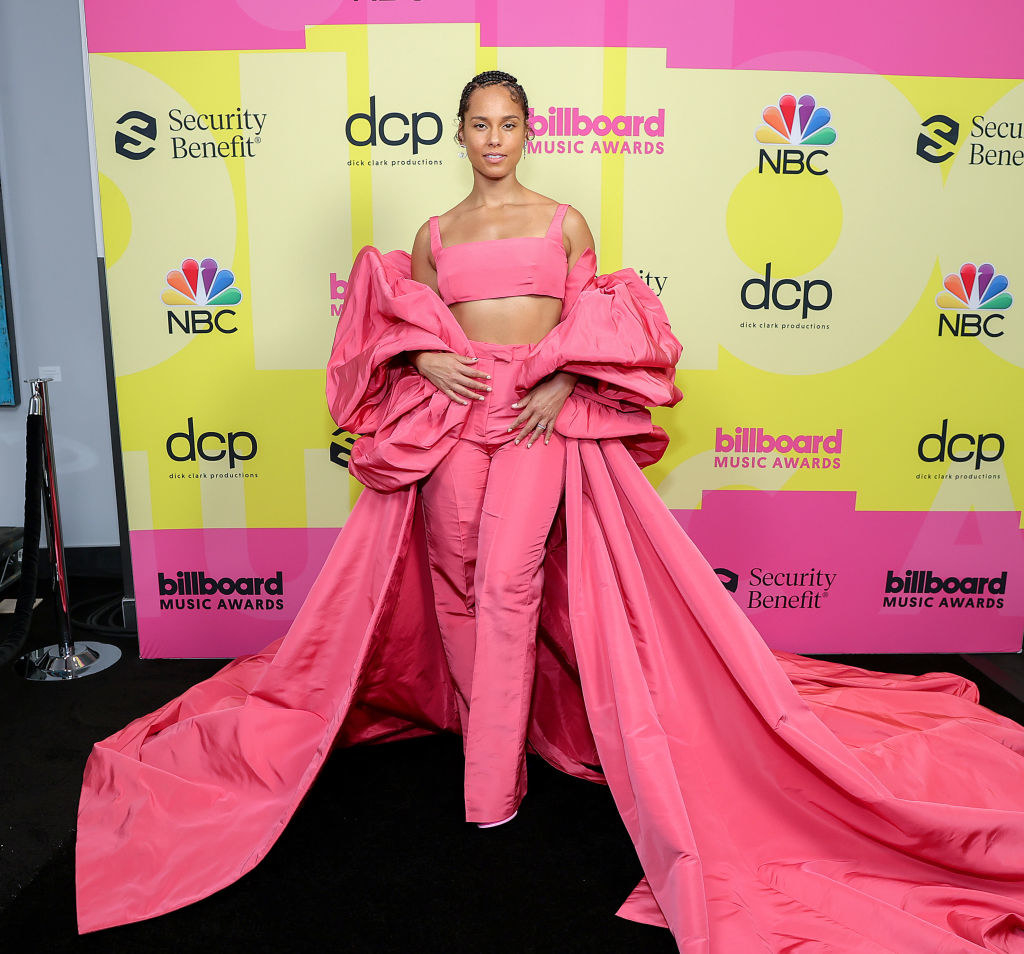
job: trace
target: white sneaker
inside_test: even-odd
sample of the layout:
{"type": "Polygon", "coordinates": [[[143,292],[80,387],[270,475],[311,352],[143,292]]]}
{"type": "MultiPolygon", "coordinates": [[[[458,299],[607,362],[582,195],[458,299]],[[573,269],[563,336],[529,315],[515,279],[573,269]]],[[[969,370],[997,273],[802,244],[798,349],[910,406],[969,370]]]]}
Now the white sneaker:
{"type": "Polygon", "coordinates": [[[483,829],[499,826],[505,824],[515,818],[518,813],[518,809],[505,819],[500,821],[489,823],[477,823],[477,827],[483,829]]]}

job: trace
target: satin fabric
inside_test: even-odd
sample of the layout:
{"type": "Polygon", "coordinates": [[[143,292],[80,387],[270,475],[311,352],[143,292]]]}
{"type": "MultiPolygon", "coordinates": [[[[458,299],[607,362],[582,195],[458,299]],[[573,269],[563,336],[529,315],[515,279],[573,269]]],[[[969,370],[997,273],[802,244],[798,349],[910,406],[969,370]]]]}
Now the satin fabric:
{"type": "Polygon", "coordinates": [[[565,439],[555,431],[546,443],[543,437],[519,439],[522,427],[512,429],[521,410],[513,406],[521,395],[513,388],[518,368],[532,347],[527,344],[507,345],[469,341],[478,359],[473,369],[488,374],[491,390],[470,402],[467,420],[458,442],[420,486],[431,580],[438,624],[457,697],[464,744],[466,821],[491,824],[509,818],[518,808],[527,788],[525,747],[535,670],[536,636],[542,594],[546,540],[563,493],[565,469],[565,439]]]}
{"type": "Polygon", "coordinates": [[[429,224],[431,250],[436,266],[439,295],[446,306],[457,302],[527,295],[541,295],[562,299],[566,282],[567,262],[562,233],[562,222],[568,206],[559,204],[544,237],[518,237],[443,245],[438,218],[430,217],[429,224]]]}
{"type": "MultiPolygon", "coordinates": [[[[522,361],[516,387],[525,388],[560,366],[583,375],[555,422],[566,450],[565,493],[548,542],[528,738],[532,748],[562,770],[608,783],[646,874],[619,914],[668,927],[685,954],[884,954],[1024,953],[1024,728],[979,705],[975,684],[947,673],[916,677],[876,673],[768,649],[638,469],[661,456],[667,440],[645,408],[679,400],[672,376],[679,349],[656,298],[631,271],[596,277],[592,253],[586,253],[569,276],[561,323],[522,361]]],[[[434,614],[418,485],[458,439],[469,412],[412,371],[401,352],[425,348],[472,353],[472,346],[435,294],[408,278],[408,255],[366,249],[356,261],[328,375],[328,398],[338,424],[363,435],[353,446],[351,470],[367,485],[285,639],[243,659],[96,746],[87,765],[79,816],[78,869],[79,926],[82,932],[152,916],[205,896],[252,868],[272,845],[333,745],[458,728],[458,709],[434,614]]]]}

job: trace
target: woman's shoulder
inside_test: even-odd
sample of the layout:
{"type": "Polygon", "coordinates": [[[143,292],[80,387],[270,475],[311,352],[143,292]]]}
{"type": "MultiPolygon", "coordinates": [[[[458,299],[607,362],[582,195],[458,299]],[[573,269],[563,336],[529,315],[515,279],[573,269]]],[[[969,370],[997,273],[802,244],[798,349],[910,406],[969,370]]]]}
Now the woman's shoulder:
{"type": "MultiPolygon", "coordinates": [[[[431,217],[433,219],[437,219],[441,225],[445,225],[456,219],[468,209],[468,196],[452,207],[431,217]]],[[[428,225],[430,220],[428,218],[428,225]]]]}
{"type": "Polygon", "coordinates": [[[532,193],[536,200],[537,204],[544,206],[547,213],[554,215],[559,208],[565,206],[566,210],[563,222],[569,228],[577,228],[581,226],[586,226],[586,221],[582,213],[571,204],[537,193],[532,193]]]}
{"type": "Polygon", "coordinates": [[[553,215],[560,206],[567,203],[562,203],[556,199],[527,189],[527,194],[524,200],[524,205],[535,206],[544,213],[553,215]]]}
{"type": "MultiPolygon", "coordinates": [[[[561,207],[566,208],[563,220],[565,232],[589,236],[589,229],[583,215],[569,203],[563,203],[554,198],[527,189],[519,205],[521,215],[525,214],[524,227],[542,228],[555,217],[561,207]]],[[[431,217],[418,228],[415,243],[428,243],[433,221],[437,221],[437,231],[446,234],[463,232],[467,227],[471,233],[479,227],[480,208],[470,205],[468,197],[449,209],[431,217]]]]}

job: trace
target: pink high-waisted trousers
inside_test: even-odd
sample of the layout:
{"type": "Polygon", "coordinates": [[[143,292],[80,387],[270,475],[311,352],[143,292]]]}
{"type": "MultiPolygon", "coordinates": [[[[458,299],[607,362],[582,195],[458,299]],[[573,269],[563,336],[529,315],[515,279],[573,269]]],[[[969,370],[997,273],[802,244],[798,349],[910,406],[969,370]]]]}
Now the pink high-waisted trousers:
{"type": "Polygon", "coordinates": [[[505,819],[517,810],[526,790],[525,743],[533,683],[546,542],[565,487],[565,439],[555,431],[546,445],[542,435],[528,447],[526,437],[514,444],[522,426],[508,430],[522,409],[510,406],[524,395],[514,389],[515,374],[533,345],[508,345],[469,341],[478,360],[473,366],[492,375],[483,400],[470,399],[471,408],[459,441],[420,485],[429,562],[440,632],[458,699],[465,751],[465,801],[467,822],[488,823],[505,819]]]}

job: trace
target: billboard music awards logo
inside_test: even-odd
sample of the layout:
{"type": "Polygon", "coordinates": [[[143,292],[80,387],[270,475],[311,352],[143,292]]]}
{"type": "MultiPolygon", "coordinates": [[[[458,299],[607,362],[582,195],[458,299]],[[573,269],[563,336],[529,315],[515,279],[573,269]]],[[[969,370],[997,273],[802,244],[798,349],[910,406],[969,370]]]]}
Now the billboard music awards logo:
{"type": "Polygon", "coordinates": [[[841,462],[843,432],[841,428],[830,435],[801,434],[794,436],[788,434],[772,435],[761,428],[737,427],[731,434],[718,426],[715,435],[715,448],[714,467],[721,469],[806,469],[839,470],[841,462]]]}
{"type": "Polygon", "coordinates": [[[588,154],[641,156],[662,155],[664,151],[665,123],[665,108],[649,114],[627,114],[612,116],[601,114],[592,116],[575,106],[553,106],[544,111],[529,107],[528,123],[536,138],[526,143],[524,155],[584,155],[588,154]]]}
{"type": "Polygon", "coordinates": [[[161,296],[162,303],[172,306],[185,306],[178,311],[167,309],[167,334],[201,334],[219,333],[232,334],[238,330],[234,322],[237,312],[226,306],[238,304],[242,299],[241,291],[235,286],[235,276],[231,270],[220,267],[214,258],[205,258],[200,262],[195,259],[184,259],[180,267],[169,271],[166,276],[166,287],[161,296]]]}
{"type": "MultiPolygon", "coordinates": [[[[262,140],[262,134],[267,115],[238,106],[232,110],[216,113],[195,113],[176,107],[169,110],[166,118],[168,155],[174,160],[252,158],[255,154],[255,148],[262,140]]],[[[118,155],[131,160],[145,159],[156,151],[160,140],[157,118],[143,111],[136,109],[125,112],[115,122],[114,149],[118,155]]]]}
{"type": "Polygon", "coordinates": [[[331,317],[335,319],[340,318],[344,304],[348,288],[348,283],[346,279],[339,277],[338,273],[331,272],[329,277],[330,289],[330,298],[331,302],[330,309],[331,317]]]}
{"type": "Polygon", "coordinates": [[[817,104],[814,96],[807,94],[797,97],[787,93],[781,97],[778,104],[766,106],[761,115],[765,123],[756,130],[755,137],[757,142],[767,145],[777,144],[783,147],[772,150],[761,148],[758,155],[758,174],[764,174],[766,168],[775,174],[790,175],[806,173],[818,176],[827,174],[826,162],[829,154],[823,147],[832,145],[837,139],[836,130],[830,125],[832,117],[830,110],[817,104]]]}
{"type": "MultiPolygon", "coordinates": [[[[983,113],[972,117],[970,123],[968,158],[968,166],[983,166],[1017,167],[1024,166],[1024,149],[1017,147],[1024,138],[1024,122],[1007,120],[988,120],[983,113]]],[[[945,114],[934,114],[921,123],[926,131],[918,134],[916,154],[927,162],[937,164],[946,162],[955,155],[961,136],[961,124],[955,119],[945,114]]]]}
{"type": "Polygon", "coordinates": [[[998,274],[990,262],[977,266],[972,263],[964,263],[959,271],[945,276],[942,291],[937,294],[935,303],[941,310],[938,317],[938,337],[946,334],[956,337],[1001,337],[1004,333],[1004,310],[1012,306],[1014,297],[1008,290],[1009,282],[1005,275],[998,274]]]}
{"type": "Polygon", "coordinates": [[[911,570],[899,572],[888,569],[886,577],[882,606],[888,608],[943,608],[948,609],[965,608],[998,609],[1003,607],[1008,575],[1004,569],[998,576],[959,577],[953,576],[944,577],[931,570],[911,570]]]}
{"type": "Polygon", "coordinates": [[[157,582],[161,610],[279,610],[284,608],[283,571],[278,571],[271,577],[218,578],[206,575],[205,571],[189,570],[167,575],[158,571],[157,582]]]}
{"type": "MultiPolygon", "coordinates": [[[[822,600],[827,599],[839,573],[811,567],[805,570],[792,570],[768,569],[758,566],[750,569],[747,575],[744,599],[737,601],[748,609],[822,609],[822,600]]],[[[727,591],[740,595],[740,575],[728,568],[716,568],[715,572],[727,591]]]]}

